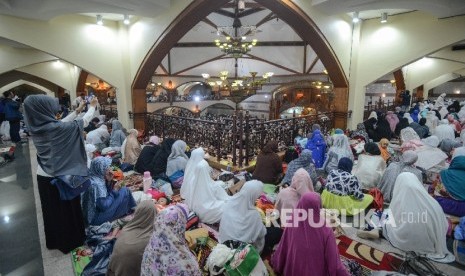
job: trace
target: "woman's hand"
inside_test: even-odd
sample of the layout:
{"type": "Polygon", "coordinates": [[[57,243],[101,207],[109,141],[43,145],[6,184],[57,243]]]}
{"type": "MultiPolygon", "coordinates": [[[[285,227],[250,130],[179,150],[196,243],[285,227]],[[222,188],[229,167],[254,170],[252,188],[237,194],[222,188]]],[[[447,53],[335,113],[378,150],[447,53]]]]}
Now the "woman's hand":
{"type": "Polygon", "coordinates": [[[90,102],[90,106],[92,107],[96,107],[98,103],[98,98],[94,96],[90,102]]]}
{"type": "Polygon", "coordinates": [[[78,114],[83,111],[85,106],[85,102],[83,100],[76,109],[76,111],[78,114]]]}

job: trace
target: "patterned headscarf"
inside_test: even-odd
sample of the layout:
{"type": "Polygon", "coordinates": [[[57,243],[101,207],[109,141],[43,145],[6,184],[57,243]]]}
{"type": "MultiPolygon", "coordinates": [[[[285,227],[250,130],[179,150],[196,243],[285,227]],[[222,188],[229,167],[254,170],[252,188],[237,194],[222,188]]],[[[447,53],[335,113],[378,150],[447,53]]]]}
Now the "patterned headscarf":
{"type": "Polygon", "coordinates": [[[298,169],[302,168],[306,170],[311,177],[315,172],[315,168],[313,162],[312,156],[312,152],[310,150],[306,149],[304,150],[303,150],[298,158],[291,161],[288,166],[285,176],[282,181],[282,183],[291,183],[291,181],[295,173],[298,169]]]}
{"type": "Polygon", "coordinates": [[[368,142],[369,140],[368,133],[366,132],[365,125],[363,123],[359,123],[358,125],[357,123],[357,128],[356,130],[352,132],[351,137],[352,138],[359,136],[359,137],[363,137],[365,140],[365,142],[368,142]]]}
{"type": "Polygon", "coordinates": [[[187,218],[187,206],[183,207],[181,203],[177,205],[170,206],[160,212],[156,219],[154,232],[144,252],[141,267],[141,276],[149,276],[159,274],[168,276],[175,275],[191,275],[196,276],[201,274],[197,261],[194,256],[190,251],[184,236],[187,218]]]}

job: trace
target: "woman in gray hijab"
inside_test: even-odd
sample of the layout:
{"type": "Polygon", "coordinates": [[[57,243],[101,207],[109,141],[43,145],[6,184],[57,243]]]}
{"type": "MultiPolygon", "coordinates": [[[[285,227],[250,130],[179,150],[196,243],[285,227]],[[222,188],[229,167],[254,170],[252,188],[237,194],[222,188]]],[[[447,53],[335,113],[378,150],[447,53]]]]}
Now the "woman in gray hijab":
{"type": "Polygon", "coordinates": [[[423,183],[422,172],[413,165],[418,160],[418,156],[416,152],[411,150],[403,152],[402,156],[401,161],[397,162],[392,162],[387,168],[384,174],[378,187],[381,191],[386,202],[390,202],[392,198],[392,195],[397,177],[400,173],[407,172],[411,172],[423,183]]]}
{"type": "Polygon", "coordinates": [[[117,120],[113,120],[112,125],[112,130],[110,138],[110,142],[109,146],[115,150],[120,150],[123,143],[126,138],[126,134],[124,132],[122,124],[117,120]]]}
{"type": "Polygon", "coordinates": [[[450,157],[452,156],[452,151],[456,148],[460,147],[461,145],[460,143],[454,140],[448,138],[443,140],[442,140],[439,145],[440,149],[450,157]]]}
{"type": "Polygon", "coordinates": [[[38,190],[40,197],[43,216],[46,245],[47,249],[57,249],[66,253],[83,244],[85,236],[84,227],[84,221],[80,204],[80,195],[71,200],[61,200],[57,187],[51,184],[53,177],[67,175],[88,176],[87,159],[83,136],[83,128],[88,125],[94,114],[95,108],[98,102],[97,97],[91,100],[90,107],[86,114],[80,119],[75,119],[78,113],[84,109],[83,103],[77,109],[61,121],[56,119],[55,115],[60,109],[57,99],[43,95],[30,95],[24,102],[24,110],[26,123],[37,151],[38,168],[37,173],[38,190]]]}

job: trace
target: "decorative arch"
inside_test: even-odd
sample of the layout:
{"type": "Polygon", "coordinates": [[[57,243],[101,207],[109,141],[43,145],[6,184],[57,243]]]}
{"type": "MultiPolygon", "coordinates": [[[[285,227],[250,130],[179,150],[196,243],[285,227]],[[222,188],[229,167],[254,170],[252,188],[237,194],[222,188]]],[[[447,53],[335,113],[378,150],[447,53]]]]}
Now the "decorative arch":
{"type": "Polygon", "coordinates": [[[64,89],[60,86],[45,79],[24,72],[13,70],[0,74],[0,87],[4,87],[14,82],[23,80],[27,83],[35,84],[46,89],[52,93],[54,93],[54,96],[60,97],[64,94],[64,89]]]}
{"type": "MultiPolygon", "coordinates": [[[[176,17],[155,43],[147,55],[139,69],[133,82],[132,89],[133,108],[134,112],[144,112],[146,109],[146,102],[141,100],[145,92],[146,85],[150,80],[153,73],[173,46],[192,28],[209,14],[218,9],[231,0],[199,0],[193,2],[182,12],[176,17]]],[[[254,0],[259,4],[273,12],[295,30],[298,35],[307,43],[311,46],[323,63],[335,87],[343,89],[347,94],[348,86],[348,82],[341,65],[329,43],[317,26],[310,17],[295,4],[291,1],[282,1],[254,0]]]]}

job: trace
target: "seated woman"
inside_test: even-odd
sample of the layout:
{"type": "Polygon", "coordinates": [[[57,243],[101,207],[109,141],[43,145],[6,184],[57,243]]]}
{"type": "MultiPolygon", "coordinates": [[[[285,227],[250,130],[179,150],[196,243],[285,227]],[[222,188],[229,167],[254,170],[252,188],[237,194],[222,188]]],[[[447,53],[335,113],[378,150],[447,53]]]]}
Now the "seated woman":
{"type": "Polygon", "coordinates": [[[224,211],[222,215],[219,231],[219,242],[223,243],[227,241],[239,241],[252,244],[260,253],[263,249],[265,244],[266,229],[263,223],[260,215],[255,206],[255,203],[261,194],[263,189],[263,185],[260,181],[252,180],[245,183],[241,190],[227,201],[224,207],[224,211]]]}
{"type": "Polygon", "coordinates": [[[168,158],[171,153],[172,146],[175,142],[177,140],[170,138],[165,138],[161,144],[160,148],[150,162],[148,166],[150,172],[152,177],[154,179],[158,176],[166,173],[167,163],[168,158]]]}
{"type": "Polygon", "coordinates": [[[348,157],[342,157],[338,164],[338,168],[332,171],[328,176],[325,188],[321,195],[323,207],[329,209],[335,209],[348,215],[355,215],[364,210],[372,203],[373,199],[371,195],[362,193],[357,177],[351,174],[353,163],[348,157]]]}
{"type": "Polygon", "coordinates": [[[412,122],[409,126],[414,129],[414,130],[418,135],[421,139],[426,138],[429,134],[429,129],[427,125],[426,127],[426,118],[421,118],[418,123],[416,122],[412,122]]]}
{"type": "Polygon", "coordinates": [[[174,187],[180,188],[183,182],[183,178],[187,163],[189,159],[185,152],[187,147],[186,143],[181,140],[177,140],[173,145],[171,150],[171,154],[169,156],[167,160],[167,165],[166,174],[171,180],[174,187]]]}
{"type": "MultiPolygon", "coordinates": [[[[162,211],[157,215],[153,233],[143,255],[140,276],[183,275],[202,276],[197,260],[188,247],[185,237],[186,224],[189,211],[185,205],[181,204],[177,204],[168,207],[162,211]]],[[[140,274],[131,273],[127,275],[138,275],[140,274]]]]}
{"type": "Polygon", "coordinates": [[[455,261],[455,257],[448,251],[446,243],[446,236],[448,228],[448,222],[441,207],[427,192],[422,184],[414,174],[407,172],[403,172],[397,177],[390,207],[391,212],[387,221],[382,227],[369,231],[358,231],[357,235],[362,238],[375,238],[384,237],[395,247],[405,252],[412,251],[418,254],[423,255],[434,261],[447,263],[455,261]]]}
{"type": "Polygon", "coordinates": [[[365,143],[369,142],[369,138],[368,134],[365,129],[365,125],[363,123],[359,123],[358,125],[357,123],[357,129],[351,133],[350,137],[352,138],[350,139],[363,139],[365,143]]]}
{"type": "Polygon", "coordinates": [[[299,168],[295,173],[292,178],[292,182],[290,186],[280,191],[276,198],[275,210],[276,208],[281,214],[283,209],[294,209],[297,205],[298,202],[303,194],[314,191],[312,181],[307,171],[303,168],[299,168]]]}
{"type": "Polygon", "coordinates": [[[383,195],[384,201],[389,202],[391,201],[394,188],[397,177],[400,173],[407,172],[411,172],[417,177],[420,182],[422,182],[422,172],[414,166],[415,162],[418,160],[418,156],[416,152],[411,150],[403,152],[400,162],[392,162],[387,168],[378,186],[381,191],[383,195]]]}
{"type": "Polygon", "coordinates": [[[449,168],[441,171],[440,174],[440,181],[443,185],[439,187],[435,187],[439,192],[440,196],[435,196],[436,200],[438,201],[445,213],[456,216],[461,217],[465,216],[465,168],[465,147],[455,149],[454,155],[449,168]]]}
{"type": "Polygon", "coordinates": [[[113,176],[111,170],[112,159],[104,157],[98,157],[92,160],[89,173],[91,184],[89,188],[82,194],[82,206],[84,218],[87,225],[100,225],[106,222],[112,221],[128,214],[136,205],[129,189],[125,187],[114,187],[111,183],[113,176]]]}
{"type": "Polygon", "coordinates": [[[140,203],[135,210],[133,219],[123,228],[118,237],[114,246],[108,268],[107,275],[112,276],[140,275],[141,264],[144,251],[154,230],[154,225],[157,211],[152,200],[145,200],[140,203]]]}
{"type": "Polygon", "coordinates": [[[128,164],[131,165],[135,165],[140,154],[142,150],[137,138],[138,136],[138,131],[135,129],[131,129],[125,141],[124,146],[125,147],[122,147],[123,158],[123,162],[128,164]]]}
{"type": "Polygon", "coordinates": [[[213,224],[219,222],[223,213],[225,203],[230,197],[217,181],[216,182],[210,177],[211,169],[207,161],[201,159],[195,166],[192,180],[186,179],[186,181],[193,181],[187,185],[192,185],[192,197],[187,196],[185,202],[189,207],[193,211],[196,213],[201,221],[208,224],[213,224]]]}
{"type": "Polygon", "coordinates": [[[408,127],[410,123],[409,123],[407,118],[401,118],[398,124],[396,125],[395,134],[398,137],[400,137],[401,133],[402,130],[408,127]]]}
{"type": "Polygon", "coordinates": [[[337,168],[340,159],[344,157],[354,160],[353,154],[349,144],[348,138],[343,134],[334,134],[333,137],[333,144],[329,150],[326,160],[322,168],[328,173],[337,168]]]}
{"type": "Polygon", "coordinates": [[[323,166],[326,149],[326,143],[324,138],[320,130],[314,130],[311,139],[310,138],[307,142],[306,149],[307,149],[311,150],[314,163],[316,167],[316,168],[320,168],[323,166]]]}
{"type": "Polygon", "coordinates": [[[448,123],[447,119],[445,119],[439,121],[439,125],[437,126],[433,135],[437,136],[440,142],[445,139],[449,139],[454,140],[455,138],[455,133],[454,128],[450,125],[448,123]]]}
{"type": "Polygon", "coordinates": [[[135,171],[142,174],[146,171],[150,171],[149,165],[150,163],[153,159],[155,155],[160,148],[159,143],[159,138],[156,136],[151,136],[149,140],[149,143],[145,145],[140,154],[138,158],[134,167],[135,171]]]}
{"type": "Polygon", "coordinates": [[[364,153],[359,155],[357,165],[354,170],[353,174],[357,177],[362,188],[369,189],[377,186],[379,183],[386,168],[386,164],[384,160],[381,156],[381,153],[377,144],[371,142],[364,145],[364,153]]]}
{"type": "Polygon", "coordinates": [[[106,125],[104,124],[97,128],[97,129],[93,130],[86,134],[86,142],[93,145],[97,147],[97,149],[101,150],[107,146],[108,141],[110,137],[110,134],[106,125]]]}
{"type": "Polygon", "coordinates": [[[183,199],[187,202],[193,202],[194,184],[194,173],[196,165],[205,158],[205,153],[202,147],[193,150],[189,159],[186,165],[184,175],[183,184],[180,189],[180,194],[183,199]]]}
{"type": "Polygon", "coordinates": [[[306,149],[304,150],[303,150],[298,158],[291,161],[288,165],[288,167],[285,175],[282,181],[281,180],[281,184],[285,185],[289,185],[290,184],[295,172],[301,168],[303,168],[309,174],[312,181],[312,183],[316,184],[317,180],[317,175],[314,164],[313,165],[312,153],[310,150],[306,149]]]}
{"type": "Polygon", "coordinates": [[[261,181],[268,184],[277,184],[280,179],[281,179],[283,170],[282,166],[282,162],[280,158],[277,154],[278,149],[278,145],[277,141],[269,141],[264,147],[261,151],[257,158],[255,169],[253,173],[253,178],[261,181]]]}
{"type": "Polygon", "coordinates": [[[389,140],[385,138],[382,138],[379,143],[379,149],[381,153],[381,155],[383,159],[386,163],[390,160],[391,156],[388,149],[389,144],[389,140]]]}
{"type": "Polygon", "coordinates": [[[110,139],[109,147],[113,150],[117,151],[121,151],[121,147],[123,143],[126,138],[126,134],[124,132],[122,124],[117,120],[113,120],[112,125],[112,129],[110,139]]]}
{"type": "Polygon", "coordinates": [[[309,223],[309,220],[299,220],[295,223],[297,227],[286,227],[284,233],[278,246],[271,258],[271,265],[276,273],[280,275],[325,275],[346,276],[350,275],[341,261],[340,258],[335,237],[331,228],[325,225],[320,215],[321,209],[321,201],[319,195],[313,192],[309,192],[302,196],[296,208],[305,212],[313,212],[311,217],[313,223],[309,223]]]}
{"type": "Polygon", "coordinates": [[[461,146],[461,143],[458,142],[454,140],[448,138],[443,140],[442,140],[439,145],[440,149],[450,158],[451,157],[453,153],[455,148],[457,148],[461,146]]]}
{"type": "Polygon", "coordinates": [[[399,119],[397,115],[392,111],[388,111],[385,117],[385,118],[388,122],[390,126],[391,132],[394,133],[396,127],[399,122],[399,119]]]}

